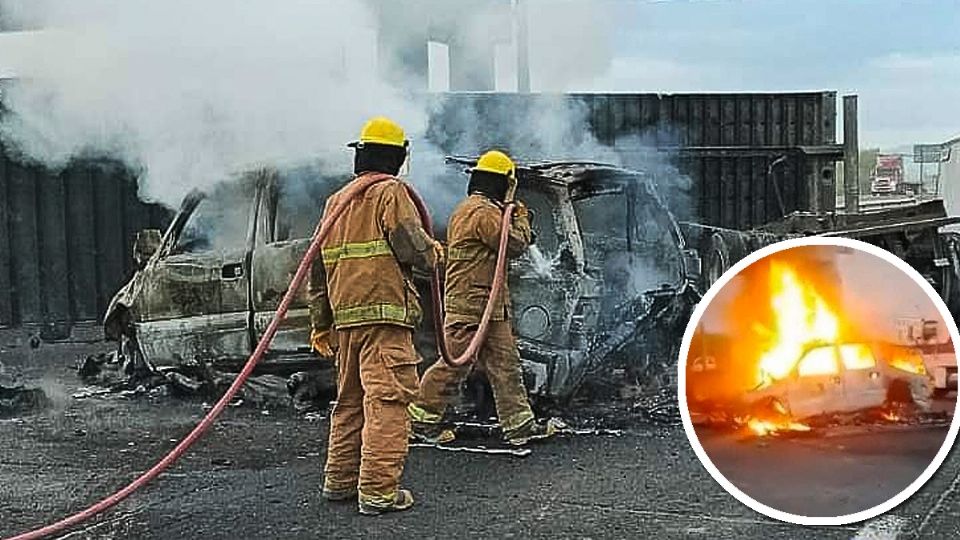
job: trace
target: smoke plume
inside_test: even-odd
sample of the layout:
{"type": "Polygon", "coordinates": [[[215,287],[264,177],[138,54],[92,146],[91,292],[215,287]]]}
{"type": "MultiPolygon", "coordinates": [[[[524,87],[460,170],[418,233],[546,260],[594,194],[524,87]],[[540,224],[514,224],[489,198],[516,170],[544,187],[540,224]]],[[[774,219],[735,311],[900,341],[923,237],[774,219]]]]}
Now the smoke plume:
{"type": "MultiPolygon", "coordinates": [[[[147,0],[6,0],[2,6],[9,26],[45,29],[20,56],[13,69],[21,78],[4,89],[4,104],[10,112],[0,125],[3,141],[26,157],[58,169],[74,158],[91,155],[116,157],[141,172],[141,196],[173,205],[192,187],[208,187],[238,171],[262,163],[286,165],[316,164],[324,171],[342,175],[350,170],[350,152],[344,147],[368,116],[383,114],[398,120],[418,143],[414,172],[428,173],[442,163],[433,146],[417,140],[425,134],[430,112],[420,76],[421,66],[397,51],[428,38],[428,25],[405,25],[400,22],[429,20],[447,28],[441,38],[458,45],[463,62],[485,53],[486,27],[510,28],[510,9],[483,8],[464,18],[462,7],[429,0],[399,4],[379,1],[292,1],[171,0],[159,3],[147,0]]],[[[582,17],[578,1],[552,11],[545,2],[531,2],[533,56],[544,29],[568,26],[582,17]]],[[[576,50],[605,54],[601,46],[586,47],[575,39],[551,50],[559,57],[576,50]]],[[[542,80],[549,85],[565,83],[546,63],[542,80]]],[[[600,57],[585,65],[606,65],[600,57]]],[[[580,35],[597,36],[598,29],[580,35]]],[[[511,31],[502,36],[510,44],[511,31]]]]}

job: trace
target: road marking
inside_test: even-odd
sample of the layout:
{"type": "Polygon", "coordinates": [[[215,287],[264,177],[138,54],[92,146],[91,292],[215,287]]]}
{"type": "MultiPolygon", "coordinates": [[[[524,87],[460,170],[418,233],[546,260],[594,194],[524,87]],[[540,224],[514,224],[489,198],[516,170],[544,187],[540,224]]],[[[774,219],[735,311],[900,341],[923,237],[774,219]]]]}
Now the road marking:
{"type": "Polygon", "coordinates": [[[884,515],[867,522],[857,533],[852,540],[895,540],[899,535],[907,521],[906,519],[893,515],[884,515]]]}
{"type": "MultiPolygon", "coordinates": [[[[72,531],[57,537],[61,540],[64,540],[75,537],[89,538],[88,534],[95,532],[99,529],[124,522],[140,515],[144,512],[143,507],[132,511],[121,513],[115,516],[101,519],[101,520],[72,531]]],[[[109,536],[102,535],[98,538],[116,538],[115,533],[111,533],[109,536]]]]}
{"type": "Polygon", "coordinates": [[[928,524],[930,520],[942,507],[947,499],[952,497],[960,486],[960,474],[957,474],[951,482],[948,488],[941,493],[936,502],[924,516],[924,517],[916,529],[915,533],[918,538],[928,524]]]}
{"type": "MultiPolygon", "coordinates": [[[[706,514],[693,514],[688,510],[650,510],[627,507],[606,503],[569,501],[559,500],[551,500],[551,504],[579,508],[585,508],[655,518],[686,519],[701,522],[710,522],[724,524],[773,526],[780,527],[796,527],[795,525],[763,516],[757,518],[746,516],[712,515],[706,514]]],[[[496,500],[494,496],[482,494],[473,494],[474,498],[486,500],[496,500]]],[[[836,526],[834,530],[847,530],[851,532],[857,530],[852,525],[836,526]]],[[[536,499],[522,496],[518,499],[536,503],[536,499]]]]}

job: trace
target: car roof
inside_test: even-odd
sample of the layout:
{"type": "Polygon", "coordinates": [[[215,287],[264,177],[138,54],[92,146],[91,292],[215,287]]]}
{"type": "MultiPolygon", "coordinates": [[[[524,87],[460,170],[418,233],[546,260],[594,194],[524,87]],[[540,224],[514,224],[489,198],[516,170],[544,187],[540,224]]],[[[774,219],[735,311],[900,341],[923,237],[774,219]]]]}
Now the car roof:
{"type": "MultiPolygon", "coordinates": [[[[541,183],[545,182],[573,188],[585,184],[608,185],[625,185],[629,183],[635,183],[638,178],[643,179],[649,178],[645,172],[608,163],[574,160],[545,160],[543,161],[526,161],[517,163],[518,176],[528,181],[541,183]]],[[[478,158],[473,156],[447,156],[445,161],[471,167],[475,166],[478,158]]]]}

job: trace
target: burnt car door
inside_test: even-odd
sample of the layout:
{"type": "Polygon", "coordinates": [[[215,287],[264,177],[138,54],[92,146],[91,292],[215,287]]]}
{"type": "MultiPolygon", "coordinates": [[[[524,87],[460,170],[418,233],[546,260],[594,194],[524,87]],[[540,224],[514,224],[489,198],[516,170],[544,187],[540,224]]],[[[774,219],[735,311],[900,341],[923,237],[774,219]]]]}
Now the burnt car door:
{"type": "Polygon", "coordinates": [[[876,356],[870,345],[859,343],[850,343],[837,346],[843,370],[843,378],[845,399],[844,404],[844,410],[857,410],[880,406],[886,401],[887,393],[887,381],[878,365],[876,356]]]}
{"type": "Polygon", "coordinates": [[[848,409],[845,399],[841,364],[837,347],[830,345],[810,349],[801,358],[787,383],[787,407],[795,418],[802,418],[825,413],[843,411],[848,409]]]}
{"type": "MultiPolygon", "coordinates": [[[[309,247],[312,235],[322,213],[323,203],[333,183],[318,182],[314,175],[304,179],[295,174],[290,178],[275,178],[267,187],[260,201],[256,219],[254,248],[252,254],[251,308],[254,339],[259,339],[264,333],[288,288],[302,258],[309,247]]],[[[282,357],[285,362],[310,361],[316,360],[309,346],[310,322],[306,280],[291,304],[286,316],[268,349],[268,357],[282,357]]]]}
{"type": "Polygon", "coordinates": [[[529,207],[534,242],[523,256],[511,261],[509,279],[516,331],[531,393],[559,397],[572,391],[584,361],[584,348],[588,336],[585,332],[592,327],[599,314],[599,306],[595,303],[597,284],[584,270],[583,246],[575,216],[564,186],[528,178],[521,179],[518,197],[529,207]]]}
{"type": "Polygon", "coordinates": [[[247,294],[249,279],[246,262],[246,224],[249,219],[249,193],[240,188],[239,192],[215,193],[208,197],[196,192],[188,196],[180,212],[165,235],[157,252],[135,279],[139,285],[134,302],[136,336],[140,350],[147,361],[156,364],[174,364],[197,361],[222,361],[245,357],[249,350],[247,294]]]}

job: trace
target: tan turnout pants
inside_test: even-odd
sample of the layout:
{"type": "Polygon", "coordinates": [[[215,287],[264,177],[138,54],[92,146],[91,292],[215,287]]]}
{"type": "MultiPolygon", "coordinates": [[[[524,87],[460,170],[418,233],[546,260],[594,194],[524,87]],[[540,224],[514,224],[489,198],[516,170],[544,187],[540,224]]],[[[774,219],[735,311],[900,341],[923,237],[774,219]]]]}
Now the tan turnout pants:
{"type": "Polygon", "coordinates": [[[338,398],[331,415],[328,452],[325,470],[325,486],[331,490],[344,491],[357,487],[361,499],[367,502],[388,504],[395,499],[407,454],[410,424],[406,406],[417,395],[418,387],[417,365],[419,358],[413,346],[411,329],[390,325],[373,325],[338,330],[338,398]]]}
{"type": "MultiPolygon", "coordinates": [[[[486,376],[493,390],[500,426],[503,431],[509,432],[534,418],[523,382],[520,359],[515,337],[509,321],[491,321],[487,336],[479,351],[475,364],[486,376]]],[[[439,359],[427,370],[422,379],[419,397],[415,403],[432,416],[441,417],[450,402],[458,393],[460,385],[474,367],[473,363],[458,367],[452,367],[439,359]]],[[[444,327],[451,355],[458,356],[464,352],[477,329],[477,324],[453,323],[444,327]]]]}

